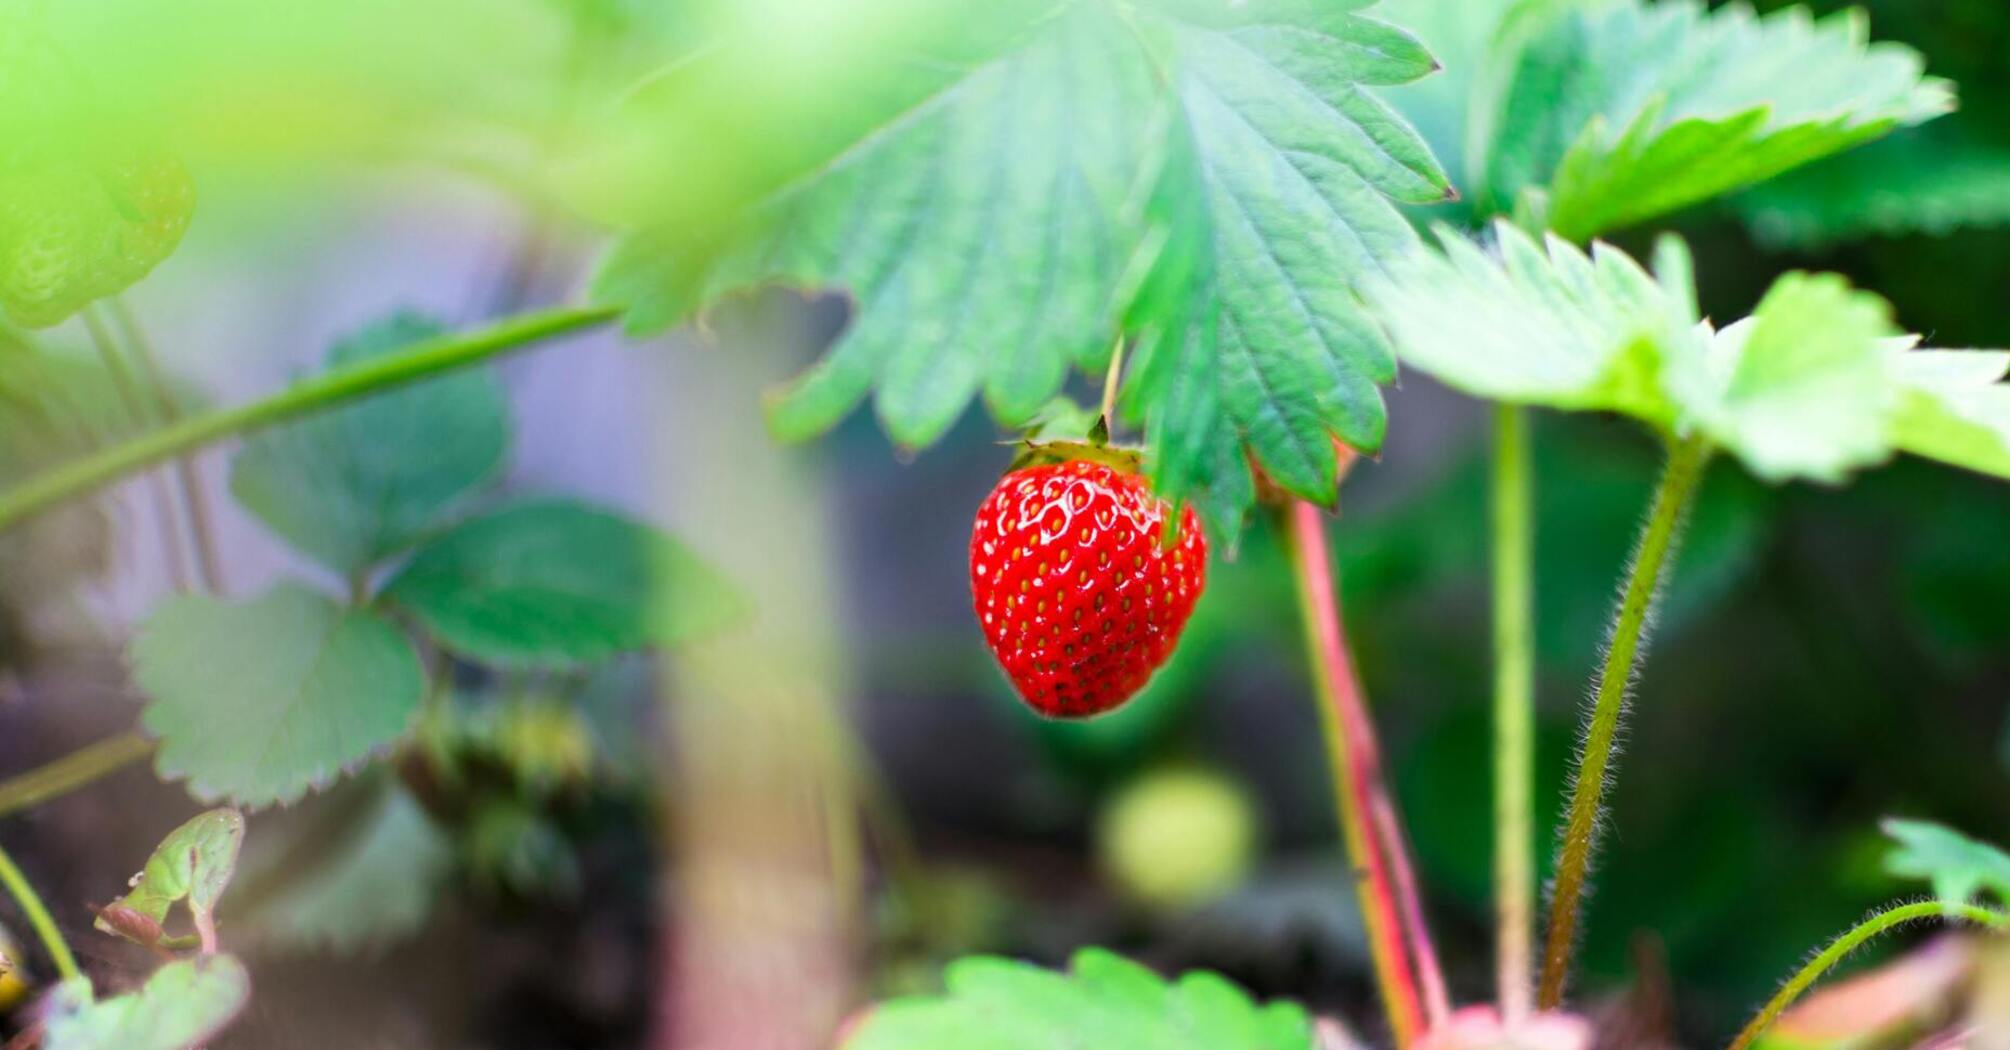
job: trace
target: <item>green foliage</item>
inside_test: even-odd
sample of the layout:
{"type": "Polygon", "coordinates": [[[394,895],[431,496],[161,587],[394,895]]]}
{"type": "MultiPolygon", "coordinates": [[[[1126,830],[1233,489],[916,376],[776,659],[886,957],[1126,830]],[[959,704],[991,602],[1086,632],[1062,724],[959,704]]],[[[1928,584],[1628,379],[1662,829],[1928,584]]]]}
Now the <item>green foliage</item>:
{"type": "Polygon", "coordinates": [[[2010,854],[1932,822],[1886,819],[1880,826],[1896,844],[1886,856],[1886,871],[1901,877],[1929,880],[1937,897],[1950,904],[1969,904],[1985,893],[1993,894],[2003,906],[2010,906],[2010,854]]]}
{"type": "MultiPolygon", "coordinates": [[[[493,478],[502,464],[510,439],[510,419],[501,386],[491,371],[483,370],[437,379],[377,397],[250,438],[232,465],[231,488],[237,500],[293,546],[343,575],[360,572],[404,548],[435,527],[468,495],[493,478]]],[[[405,312],[376,322],[335,345],[327,355],[329,368],[361,363],[444,333],[443,325],[405,312]]]]}
{"type": "Polygon", "coordinates": [[[582,665],[657,642],[679,642],[735,620],[744,610],[743,600],[720,576],[678,541],[644,525],[570,501],[542,501],[513,506],[467,521],[420,550],[386,589],[387,598],[412,613],[428,631],[454,652],[499,667],[562,667],[582,665]]]}
{"type": "Polygon", "coordinates": [[[1672,432],[1700,432],[1768,482],[1800,478],[1833,482],[1900,449],[2010,478],[2010,394],[1996,382],[2010,358],[1998,353],[1912,351],[1917,338],[1902,337],[1891,323],[1889,304],[1833,275],[1789,274],[1776,281],[1752,316],[1721,329],[1696,319],[1687,250],[1673,238],[1662,241],[1655,278],[1617,251],[1599,244],[1588,254],[1553,236],[1541,247],[1511,225],[1499,222],[1492,252],[1440,230],[1440,248],[1419,252],[1365,290],[1406,361],[1459,389],[1482,397],[1568,409],[1620,411],[1672,432]]]}
{"type": "Polygon", "coordinates": [[[2010,148],[1956,134],[1932,134],[1933,128],[1894,135],[1886,141],[1766,183],[1739,197],[1734,205],[1762,241],[1776,247],[1815,248],[1866,236],[1894,236],[1916,233],[1942,235],[1964,228],[1995,228],[2010,223],[2010,148]]]}
{"type": "Polygon", "coordinates": [[[235,957],[217,954],[172,962],[160,967],[138,991],[104,999],[94,999],[88,982],[82,979],[59,986],[49,1001],[43,1045],[48,1050],[181,1050],[200,1045],[220,1032],[243,1010],[250,996],[250,978],[235,957]]]}
{"type": "Polygon", "coordinates": [[[291,802],[311,788],[320,788],[397,740],[411,726],[426,680],[411,644],[392,624],[370,613],[345,609],[303,586],[283,583],[250,602],[230,603],[198,595],[165,602],[148,617],[133,647],[134,677],[151,700],[143,714],[143,725],[161,741],[156,770],[166,779],[187,779],[191,793],[202,799],[228,799],[251,807],[291,802]]]}
{"type": "Polygon", "coordinates": [[[429,917],[452,865],[451,844],[408,793],[390,782],[370,786],[362,811],[335,832],[334,841],[301,839],[293,847],[315,858],[312,866],[284,884],[274,895],[260,902],[251,920],[269,940],[292,948],[350,953],[392,943],[414,934],[429,917]]]}
{"type": "Polygon", "coordinates": [[[1579,240],[1750,184],[1878,137],[1897,126],[1922,122],[1953,108],[1950,86],[1922,77],[1920,58],[1907,47],[1865,44],[1867,26],[1858,12],[1814,22],[1798,7],[1760,18],[1737,6],[1710,11],[1694,0],[1673,0],[1655,5],[1621,4],[1566,14],[1528,46],[1505,104],[1488,187],[1505,200],[1531,186],[1546,185],[1548,222],[1558,233],[1579,240]]]}
{"type": "Polygon", "coordinates": [[[876,388],[880,420],[897,443],[920,447],[938,438],[980,391],[1002,424],[1024,424],[1060,390],[1070,364],[1099,371],[1120,328],[1140,337],[1126,415],[1148,424],[1156,479],[1170,497],[1208,488],[1218,522],[1236,519],[1251,495],[1241,444],[1287,488],[1324,501],[1334,493],[1334,435],[1365,450],[1380,446],[1384,419],[1377,383],[1393,377],[1388,349],[1349,295],[1348,282],[1389,262],[1415,239],[1389,201],[1440,201],[1450,191],[1435,161],[1402,120],[1361,88],[1416,79],[1433,69],[1429,55],[1404,33],[1353,12],[1362,5],[1271,2],[1209,12],[1072,6],[913,108],[892,114],[824,168],[744,210],[724,236],[693,245],[682,228],[645,229],[622,239],[598,276],[597,296],[628,306],[631,328],[660,329],[727,291],[769,281],[848,290],[857,306],[853,323],[824,360],[769,403],[775,432],[796,439],[826,430],[876,388]],[[1129,204],[1138,187],[1157,185],[1149,208],[1129,204]]]}
{"type": "Polygon", "coordinates": [[[1290,1003],[1255,1004],[1242,990],[1215,974],[1195,971],[1169,983],[1145,968],[1099,949],[1077,952],[1069,973],[1056,973],[1005,959],[974,957],[952,963],[946,973],[946,997],[899,999],[876,1006],[844,1044],[845,1050],[920,1050],[952,1046],[964,1050],[1057,1050],[1070,1047],[1143,1047],[1204,1050],[1312,1050],[1315,1036],[1304,1010],[1290,1003]]]}
{"type": "MultiPolygon", "coordinates": [[[[157,935],[173,905],[184,901],[199,930],[213,930],[215,908],[234,874],[244,835],[244,817],[233,809],[215,809],[192,818],[161,841],[127,892],[104,910],[122,909],[150,920],[157,935]]],[[[99,931],[131,937],[135,930],[109,921],[101,915],[96,925],[99,931]]],[[[159,938],[138,938],[151,946],[159,938]]]]}

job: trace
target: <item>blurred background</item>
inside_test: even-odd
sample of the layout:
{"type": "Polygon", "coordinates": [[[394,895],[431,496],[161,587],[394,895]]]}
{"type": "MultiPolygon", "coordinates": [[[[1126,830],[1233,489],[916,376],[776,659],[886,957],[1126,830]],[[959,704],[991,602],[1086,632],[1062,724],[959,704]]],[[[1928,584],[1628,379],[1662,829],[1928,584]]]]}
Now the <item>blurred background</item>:
{"type": "MultiPolygon", "coordinates": [[[[1286,565],[1263,522],[1222,560],[1173,663],[1121,713],[1081,725],[1039,722],[1016,702],[969,615],[966,551],[972,513],[1009,459],[1008,438],[977,412],[922,454],[897,453],[863,412],[814,445],[775,449],[760,431],[759,390],[811,362],[845,322],[844,301],[774,293],[728,303],[697,329],[636,343],[598,334],[538,348],[497,365],[515,426],[503,493],[579,495],[667,526],[766,601],[801,602],[806,645],[830,656],[805,689],[720,680],[716,657],[625,659],[572,678],[513,677],[456,667],[459,747],[484,771],[454,806],[433,806],[395,763],[289,809],[252,816],[246,871],[225,912],[226,934],[247,956],[258,989],[248,1018],[217,1047],[631,1048],[679,1001],[678,975],[765,949],[730,932],[751,921],[804,948],[779,986],[827,988],[832,1007],[932,986],[943,960],[978,951],[1056,963],[1081,944],[1103,944],[1163,968],[1216,968],[1257,991],[1360,1019],[1373,1014],[1372,982],[1338,844],[1286,565]],[[702,909],[747,906],[695,888],[706,850],[751,849],[813,877],[779,890],[792,914],[740,916],[708,934],[702,909]],[[728,818],[805,822],[811,837],[792,844],[738,842],[728,818]],[[797,790],[845,794],[863,819],[806,817],[797,790]],[[771,770],[774,797],[735,786],[771,770]]],[[[1681,1043],[1719,1042],[1807,949],[1902,888],[1881,872],[1877,818],[1921,815],[2000,843],[2010,831],[2010,489],[1908,460],[1840,489],[1768,489],[1719,462],[1702,496],[1634,711],[1584,952],[1586,995],[1659,1011],[1681,1043]]],[[[523,307],[573,301],[600,245],[594,230],[512,175],[526,116],[564,95],[510,89],[511,71],[576,68],[613,83],[676,50],[678,18],[609,3],[533,5],[498,25],[481,75],[400,81],[415,65],[383,56],[385,97],[463,133],[430,140],[449,157],[400,155],[386,125],[354,124],[387,164],[324,166],[321,141],[190,152],[201,205],[181,250],[125,297],[187,403],[238,404],[316,368],[331,343],[403,309],[462,326],[523,307]]],[[[1457,999],[1490,995],[1488,672],[1483,410],[1415,375],[1391,392],[1387,452],[1353,471],[1332,526],[1349,624],[1457,999]]],[[[2010,345],[2010,7],[1993,0],[1869,4],[1876,36],[1909,42],[1963,89],[1960,114],[1678,219],[1696,249],[1705,313],[1739,317],[1783,269],[1835,269],[1893,299],[1900,324],[1942,346],[2010,345]]],[[[154,476],[0,538],[0,778],[131,727],[138,707],[120,655],[129,629],[189,570],[154,476]]],[[[1541,807],[1551,814],[1620,568],[1658,464],[1658,449],[1625,422],[1549,417],[1538,428],[1541,807]]],[[[197,807],[141,765],[50,805],[5,817],[0,834],[78,937],[160,835],[197,807]]],[[[0,479],[132,428],[74,321],[36,337],[80,403],[103,410],[79,435],[52,438],[0,397],[0,479]]],[[[195,458],[228,594],[247,595],[307,566],[231,500],[227,446],[195,458]]],[[[301,140],[347,124],[315,112],[301,140]]],[[[93,966],[126,957],[85,940],[93,966]]]]}

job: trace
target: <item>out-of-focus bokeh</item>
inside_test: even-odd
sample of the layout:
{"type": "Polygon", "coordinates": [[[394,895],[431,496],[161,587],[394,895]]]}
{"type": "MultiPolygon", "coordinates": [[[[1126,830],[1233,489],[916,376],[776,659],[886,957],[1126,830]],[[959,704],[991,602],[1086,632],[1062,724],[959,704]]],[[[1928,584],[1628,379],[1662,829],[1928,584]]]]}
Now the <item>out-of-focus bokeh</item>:
{"type": "MultiPolygon", "coordinates": [[[[761,429],[761,392],[807,366],[843,326],[846,301],[778,291],[733,300],[670,336],[634,341],[597,331],[495,364],[511,424],[507,462],[482,498],[574,496],[668,528],[772,614],[741,648],[615,659],[576,675],[440,664],[465,783],[430,798],[401,761],[250,821],[245,866],[222,921],[255,975],[252,1009],[217,1048],[618,1048],[680,1023],[704,1046],[708,1011],[760,1012],[689,991],[693,972],[778,965],[759,986],[832,1017],[865,998],[934,987],[944,960],[978,951],[1056,962],[1093,943],[1168,969],[1212,967],[1258,992],[1359,1019],[1375,1010],[1366,950],[1339,846],[1287,567],[1267,522],[1221,560],[1174,660],[1132,706],[1083,725],[1040,722],[1014,700],[971,615],[966,560],[971,515],[1010,458],[1005,435],[977,410],[922,453],[894,449],[865,412],[814,444],[777,447],[761,429]]],[[[610,223],[666,223],[702,238],[708,219],[828,157],[867,100],[917,97],[987,38],[1020,31],[1039,5],[996,4],[946,27],[928,3],[641,4],[610,0],[367,0],[334,4],[15,1],[0,17],[0,96],[51,152],[95,157],[114,128],[185,163],[198,205],[180,248],[122,298],[184,409],[244,402],[318,369],[331,345],[402,310],[455,327],[577,297],[610,223]],[[848,68],[841,40],[905,34],[938,65],[848,68]],[[706,114],[675,141],[630,134],[661,107],[706,114]]],[[[1720,1042],[1803,954],[1872,905],[1908,891],[1881,868],[1880,816],[1926,816],[1996,842],[2010,839],[2010,488],[1911,460],[1836,488],[1767,488],[1720,462],[1704,487],[1634,710],[1582,958],[1590,1002],[1648,996],[1684,1044],[1720,1042]]],[[[1386,452],[1354,468],[1331,526],[1349,625],[1456,999],[1491,994],[1489,670],[1483,408],[1411,374],[1390,393],[1386,452]]],[[[1962,86],[1959,114],[1677,218],[1695,248],[1705,314],[1740,317],[1784,269],[1838,270],[1893,300],[1900,324],[1945,346],[2010,344],[2010,7],[1993,0],[1877,1],[1870,21],[1962,86]]],[[[0,778],[133,726],[140,704],[122,654],[131,628],[201,570],[165,468],[0,536],[0,778]]],[[[1551,816],[1619,574],[1658,464],[1658,448],[1619,420],[1543,417],[1537,422],[1539,805],[1551,816]]],[[[134,953],[89,940],[91,921],[162,834],[199,807],[141,764],[48,806],[4,816],[0,832],[95,967],[116,972],[134,953]]],[[[0,328],[0,482],[159,421],[124,399],[78,318],[36,333],[0,328]]],[[[294,552],[232,496],[233,443],[191,458],[225,594],[246,597],[291,574],[337,594],[349,581],[294,552]]]]}

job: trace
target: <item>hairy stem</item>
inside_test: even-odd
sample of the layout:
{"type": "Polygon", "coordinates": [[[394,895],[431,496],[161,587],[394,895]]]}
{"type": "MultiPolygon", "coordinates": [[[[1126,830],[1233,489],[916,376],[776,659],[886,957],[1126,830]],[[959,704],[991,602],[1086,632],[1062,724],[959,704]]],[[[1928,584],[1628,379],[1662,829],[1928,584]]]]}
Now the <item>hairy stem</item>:
{"type": "MultiPolygon", "coordinates": [[[[203,492],[196,461],[191,455],[175,458],[174,468],[187,521],[188,535],[195,553],[197,574],[205,590],[211,594],[221,593],[222,569],[207,502],[203,492]]],[[[124,341],[149,385],[162,420],[166,424],[179,423],[185,412],[170,386],[150,340],[132,310],[118,297],[108,299],[110,312],[123,335],[124,341]]]]}
{"type": "Polygon", "coordinates": [[[1503,404],[1497,408],[1492,481],[1492,556],[1494,691],[1494,798],[1497,992],[1504,1018],[1512,1024],[1527,1015],[1533,1003],[1533,933],[1535,898],[1533,791],[1534,770],[1533,579],[1534,540],[1531,457],[1526,409],[1503,404]]]}
{"type": "Polygon", "coordinates": [[[1603,796],[1627,692],[1643,652],[1656,598],[1679,540],[1682,525],[1709,460],[1710,448],[1701,438],[1673,441],[1630,567],[1596,687],[1594,705],[1582,738],[1564,836],[1559,848],[1538,999],[1540,1010],[1560,1006],[1573,953],[1587,873],[1602,814],[1603,796]]]}
{"type": "Polygon", "coordinates": [[[67,943],[43,902],[4,848],[0,848],[0,883],[17,902],[54,963],[61,978],[65,981],[80,977],[80,970],[67,943]]]}
{"type": "Polygon", "coordinates": [[[1969,905],[1934,901],[1890,906],[1872,915],[1838,937],[1791,976],[1730,1044],[1729,1050],[1743,1050],[1768,1029],[1799,996],[1844,958],[1868,941],[1894,928],[1911,922],[1934,918],[1971,922],[1997,930],[2010,929],[2010,913],[1969,905]]]}
{"type": "Polygon", "coordinates": [[[0,781],[0,818],[31,808],[93,783],[151,755],[156,745],[137,732],[126,732],[95,742],[36,768],[0,781]]]}
{"type": "Polygon", "coordinates": [[[1347,649],[1321,511],[1310,503],[1298,501],[1290,506],[1288,534],[1323,731],[1326,741],[1336,804],[1347,851],[1360,871],[1356,886],[1384,1008],[1399,1047],[1408,1045],[1427,1027],[1426,1004],[1433,1022],[1446,1010],[1443,984],[1429,940],[1391,800],[1381,780],[1379,751],[1347,649]]]}
{"type": "Polygon", "coordinates": [[[524,314],[469,334],[449,335],[418,342],[399,352],[306,379],[264,400],[194,416],[37,475],[0,494],[0,530],[120,478],[224,438],[247,433],[483,361],[539,341],[611,321],[617,312],[610,308],[565,308],[524,314]]]}

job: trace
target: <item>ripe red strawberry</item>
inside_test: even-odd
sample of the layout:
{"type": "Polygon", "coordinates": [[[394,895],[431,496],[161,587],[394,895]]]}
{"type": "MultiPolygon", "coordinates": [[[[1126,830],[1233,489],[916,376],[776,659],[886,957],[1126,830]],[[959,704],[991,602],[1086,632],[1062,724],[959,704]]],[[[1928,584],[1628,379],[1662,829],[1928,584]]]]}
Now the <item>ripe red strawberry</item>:
{"type": "Polygon", "coordinates": [[[1174,542],[1162,544],[1169,506],[1154,495],[1141,477],[1098,462],[1074,460],[1008,472],[979,509],[971,547],[971,572],[976,611],[991,649],[1028,704],[1049,717],[1080,718],[1111,710],[1137,692],[1169,657],[1205,583],[1206,542],[1191,507],[1183,512],[1174,542]]]}

